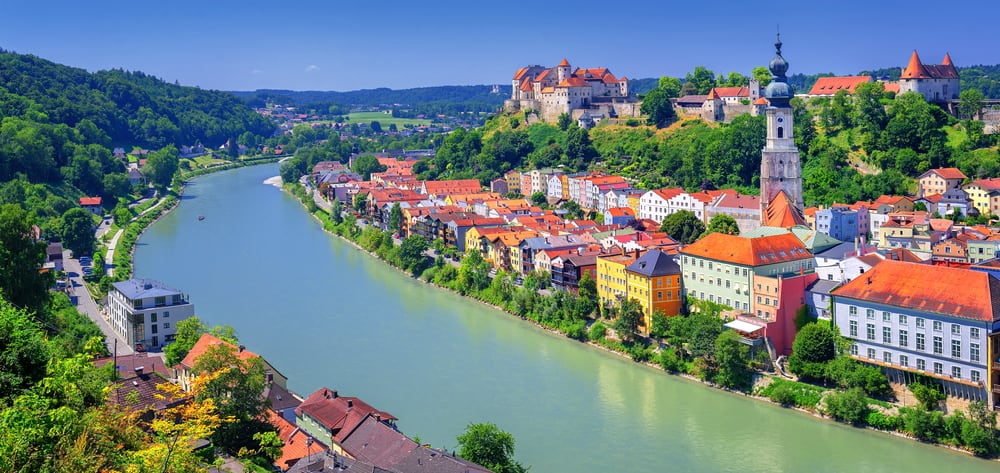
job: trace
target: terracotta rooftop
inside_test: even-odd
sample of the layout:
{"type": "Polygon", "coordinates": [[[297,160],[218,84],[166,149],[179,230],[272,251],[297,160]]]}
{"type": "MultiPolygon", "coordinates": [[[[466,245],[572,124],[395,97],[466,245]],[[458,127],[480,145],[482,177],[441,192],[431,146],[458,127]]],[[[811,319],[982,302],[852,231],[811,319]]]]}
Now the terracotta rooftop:
{"type": "Polygon", "coordinates": [[[923,179],[922,178],[929,175],[934,174],[939,176],[944,179],[965,179],[968,177],[958,169],[953,167],[948,168],[942,168],[932,169],[922,174],[919,178],[923,179]]]}
{"type": "Polygon", "coordinates": [[[833,95],[840,90],[846,90],[848,93],[853,94],[857,86],[863,83],[872,82],[872,77],[868,75],[862,76],[830,77],[822,77],[817,79],[808,95],[833,95]]]}
{"type": "Polygon", "coordinates": [[[563,58],[561,62],[557,65],[560,67],[569,67],[570,65],[567,59],[565,58],[563,58]]]}
{"type": "Polygon", "coordinates": [[[750,92],[748,87],[743,86],[741,87],[717,87],[712,89],[712,92],[716,94],[718,98],[729,97],[749,97],[750,92]]]}
{"type": "Polygon", "coordinates": [[[763,211],[761,225],[785,228],[797,225],[807,225],[801,210],[793,205],[784,191],[780,191],[763,211]]]}
{"type": "Polygon", "coordinates": [[[103,198],[99,197],[81,197],[79,200],[79,204],[82,206],[100,206],[103,198]]]}
{"type": "Polygon", "coordinates": [[[386,421],[396,421],[395,417],[388,413],[374,408],[356,397],[343,397],[338,395],[337,391],[326,388],[320,388],[305,399],[295,411],[297,415],[307,414],[331,431],[334,441],[339,442],[343,441],[344,437],[369,415],[375,415],[386,421]]]}
{"type": "Polygon", "coordinates": [[[198,358],[206,352],[210,348],[214,346],[222,346],[227,348],[231,351],[236,352],[238,359],[245,360],[259,357],[259,355],[248,350],[241,346],[238,347],[228,342],[222,340],[210,334],[204,333],[180,363],[184,367],[190,369],[194,367],[198,358]]]}
{"type": "Polygon", "coordinates": [[[748,238],[720,233],[712,233],[682,249],[681,253],[692,256],[748,266],[759,266],[813,258],[812,255],[798,238],[792,233],[785,233],[776,235],[748,238]]]}
{"type": "Polygon", "coordinates": [[[887,260],[850,282],[833,291],[834,296],[854,299],[961,318],[992,322],[1000,321],[1000,281],[984,272],[940,266],[932,266],[887,260]]]}
{"type": "Polygon", "coordinates": [[[266,409],[268,423],[276,428],[279,436],[284,444],[281,448],[281,456],[272,463],[277,466],[283,471],[287,470],[297,462],[308,455],[324,451],[328,448],[315,439],[310,440],[311,436],[270,409],[266,409]]]}
{"type": "Polygon", "coordinates": [[[1000,178],[989,178],[985,179],[978,179],[971,182],[985,190],[989,191],[996,190],[1000,190],[1000,178]]]}

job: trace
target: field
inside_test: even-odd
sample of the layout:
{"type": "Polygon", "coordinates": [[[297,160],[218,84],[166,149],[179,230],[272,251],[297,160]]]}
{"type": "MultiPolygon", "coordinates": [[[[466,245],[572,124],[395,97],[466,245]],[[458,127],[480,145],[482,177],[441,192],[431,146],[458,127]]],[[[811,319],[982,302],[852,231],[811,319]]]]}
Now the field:
{"type": "Polygon", "coordinates": [[[396,124],[397,128],[402,128],[406,125],[420,126],[430,124],[430,120],[422,119],[395,118],[388,114],[381,112],[352,112],[346,117],[350,118],[344,123],[369,123],[372,121],[378,121],[384,130],[391,124],[396,124]]]}

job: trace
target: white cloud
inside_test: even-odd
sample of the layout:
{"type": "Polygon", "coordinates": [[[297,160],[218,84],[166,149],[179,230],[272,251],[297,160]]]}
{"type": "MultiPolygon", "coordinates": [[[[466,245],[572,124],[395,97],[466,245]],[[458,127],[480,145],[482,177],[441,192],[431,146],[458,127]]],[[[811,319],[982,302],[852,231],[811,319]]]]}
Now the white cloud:
{"type": "Polygon", "coordinates": [[[253,69],[251,72],[252,75],[258,75],[263,73],[265,71],[258,69],[253,69]]]}
{"type": "Polygon", "coordinates": [[[317,71],[320,69],[319,66],[318,66],[314,64],[310,64],[305,68],[305,72],[312,72],[317,71]]]}

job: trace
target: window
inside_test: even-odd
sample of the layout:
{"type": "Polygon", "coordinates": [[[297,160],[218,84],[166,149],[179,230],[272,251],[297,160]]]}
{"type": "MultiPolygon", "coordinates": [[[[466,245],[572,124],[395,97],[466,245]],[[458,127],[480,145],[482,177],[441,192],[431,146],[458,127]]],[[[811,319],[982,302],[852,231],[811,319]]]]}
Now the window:
{"type": "Polygon", "coordinates": [[[762,297],[758,295],[757,298],[757,302],[759,305],[762,301],[762,297]]]}
{"type": "Polygon", "coordinates": [[[898,334],[898,342],[899,346],[903,347],[907,347],[908,345],[908,331],[906,330],[900,330],[898,334]]]}
{"type": "Polygon", "coordinates": [[[850,306],[849,309],[849,315],[852,316],[857,316],[857,309],[859,309],[855,306],[850,306]]]}
{"type": "Polygon", "coordinates": [[[883,333],[883,343],[889,344],[893,343],[891,341],[891,327],[888,326],[884,326],[882,331],[883,333]]]}
{"type": "Polygon", "coordinates": [[[933,330],[937,332],[940,332],[942,329],[942,322],[940,321],[933,321],[933,330]]]}
{"type": "Polygon", "coordinates": [[[916,321],[916,327],[919,328],[924,328],[925,324],[925,319],[921,318],[917,318],[916,321]]]}
{"type": "Polygon", "coordinates": [[[728,290],[731,286],[731,284],[730,280],[726,280],[725,282],[725,286],[728,290]]]}
{"type": "Polygon", "coordinates": [[[980,362],[980,347],[979,343],[970,343],[970,361],[975,362],[980,362]]]}
{"type": "Polygon", "coordinates": [[[169,317],[169,313],[170,312],[166,311],[163,314],[164,319],[169,317]]]}
{"type": "Polygon", "coordinates": [[[883,322],[891,322],[891,314],[888,312],[883,312],[882,314],[883,322]]]}
{"type": "Polygon", "coordinates": [[[663,292],[661,291],[657,291],[657,300],[659,300],[663,298],[663,292]]]}
{"type": "Polygon", "coordinates": [[[867,357],[870,359],[874,359],[876,355],[875,354],[875,349],[873,348],[868,348],[867,351],[867,357]]]}
{"type": "Polygon", "coordinates": [[[907,316],[902,314],[899,314],[898,317],[898,323],[901,325],[906,325],[907,323],[907,316]]]}
{"type": "Polygon", "coordinates": [[[908,361],[908,356],[906,355],[900,355],[899,360],[899,362],[900,366],[904,367],[908,367],[909,366],[908,361]]]}
{"type": "Polygon", "coordinates": [[[850,351],[851,355],[857,356],[858,354],[858,347],[856,344],[852,344],[850,348],[850,351]]]}
{"type": "Polygon", "coordinates": [[[708,263],[708,268],[709,270],[713,269],[713,263],[711,262],[708,263]]]}
{"type": "Polygon", "coordinates": [[[158,307],[167,305],[166,304],[166,297],[164,296],[157,296],[159,297],[155,297],[155,305],[158,307]]]}
{"type": "Polygon", "coordinates": [[[158,333],[158,326],[157,324],[153,324],[151,329],[151,333],[155,334],[158,333]]]}
{"type": "Polygon", "coordinates": [[[933,336],[933,354],[943,354],[943,343],[942,338],[938,336],[933,336]]]}
{"type": "Polygon", "coordinates": [[[875,316],[875,311],[872,309],[866,309],[866,318],[870,320],[874,320],[875,316]]]}
{"type": "Polygon", "coordinates": [[[163,326],[164,329],[169,329],[170,327],[170,323],[164,323],[163,326]]]}
{"type": "Polygon", "coordinates": [[[952,366],[952,376],[955,378],[961,378],[961,367],[956,366],[952,366]]]}
{"type": "Polygon", "coordinates": [[[853,320],[851,322],[850,320],[849,336],[852,337],[857,337],[858,335],[858,322],[853,320]]]}
{"type": "Polygon", "coordinates": [[[875,325],[873,324],[867,324],[867,339],[870,340],[875,340],[875,325]]]}
{"type": "Polygon", "coordinates": [[[926,369],[926,364],[925,360],[917,358],[917,369],[923,371],[927,370],[926,369]]]}
{"type": "Polygon", "coordinates": [[[956,335],[960,336],[961,334],[961,326],[958,324],[951,324],[951,331],[952,335],[956,335]]]}
{"type": "Polygon", "coordinates": [[[157,313],[151,313],[150,316],[150,321],[154,323],[157,322],[157,313]]]}
{"type": "Polygon", "coordinates": [[[961,358],[961,340],[952,340],[951,355],[954,358],[961,358]]]}
{"type": "Polygon", "coordinates": [[[970,377],[971,381],[976,382],[980,382],[981,378],[980,376],[980,372],[976,370],[972,370],[971,372],[970,370],[970,377]]]}
{"type": "Polygon", "coordinates": [[[974,328],[970,328],[970,337],[973,339],[978,339],[980,336],[979,328],[978,328],[972,327],[974,328]]]}
{"type": "Polygon", "coordinates": [[[917,333],[916,336],[916,349],[922,351],[926,350],[925,345],[925,334],[921,333],[917,333]]]}
{"type": "Polygon", "coordinates": [[[933,369],[935,374],[943,374],[943,364],[939,362],[934,362],[933,365],[933,369]]]}
{"type": "Polygon", "coordinates": [[[887,363],[892,363],[892,353],[888,351],[885,351],[883,355],[883,361],[887,363]]]}

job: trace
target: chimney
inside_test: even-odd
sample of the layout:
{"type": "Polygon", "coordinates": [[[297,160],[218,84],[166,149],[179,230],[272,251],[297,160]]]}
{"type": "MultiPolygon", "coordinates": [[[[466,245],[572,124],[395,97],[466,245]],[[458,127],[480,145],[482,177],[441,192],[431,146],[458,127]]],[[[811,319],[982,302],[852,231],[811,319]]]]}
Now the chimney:
{"type": "Polygon", "coordinates": [[[245,346],[243,345],[239,345],[238,348],[238,352],[241,353],[245,350],[245,346]]]}
{"type": "Polygon", "coordinates": [[[348,408],[352,408],[353,406],[353,400],[348,399],[347,402],[347,406],[348,408]]]}
{"type": "Polygon", "coordinates": [[[136,376],[140,376],[142,375],[144,370],[144,366],[138,366],[134,368],[134,371],[136,376]]]}

